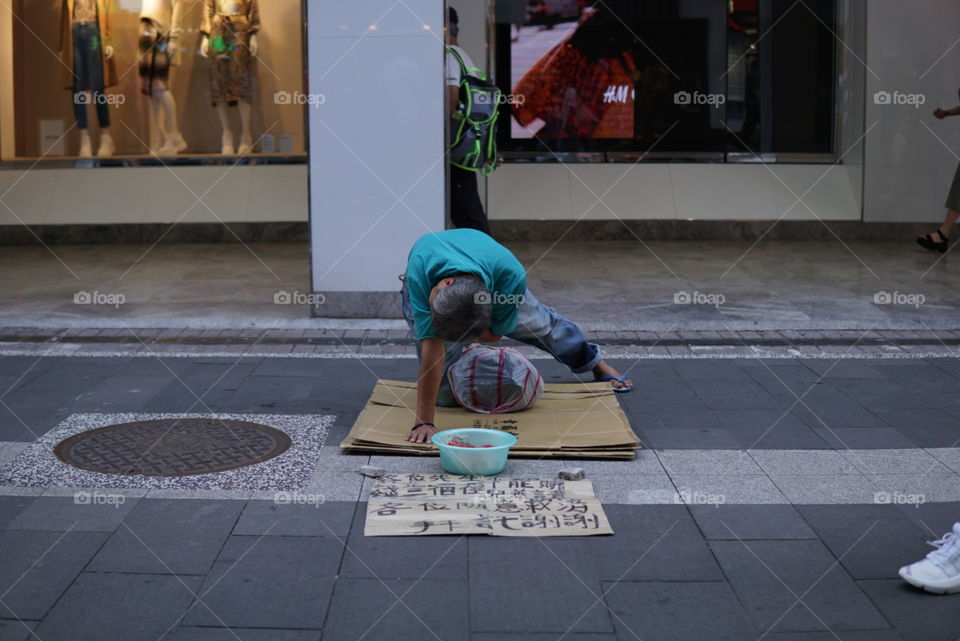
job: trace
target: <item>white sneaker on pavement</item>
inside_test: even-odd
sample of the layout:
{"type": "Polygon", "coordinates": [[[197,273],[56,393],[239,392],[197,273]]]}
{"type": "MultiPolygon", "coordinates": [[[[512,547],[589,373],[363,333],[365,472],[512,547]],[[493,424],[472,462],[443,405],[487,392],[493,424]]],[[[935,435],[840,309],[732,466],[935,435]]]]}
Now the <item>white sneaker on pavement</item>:
{"type": "Polygon", "coordinates": [[[899,575],[906,581],[912,585],[930,592],[940,594],[950,594],[960,592],[960,522],[954,524],[952,532],[945,534],[941,539],[930,542],[936,549],[928,554],[926,558],[911,565],[902,567],[899,571],[899,575]]]}

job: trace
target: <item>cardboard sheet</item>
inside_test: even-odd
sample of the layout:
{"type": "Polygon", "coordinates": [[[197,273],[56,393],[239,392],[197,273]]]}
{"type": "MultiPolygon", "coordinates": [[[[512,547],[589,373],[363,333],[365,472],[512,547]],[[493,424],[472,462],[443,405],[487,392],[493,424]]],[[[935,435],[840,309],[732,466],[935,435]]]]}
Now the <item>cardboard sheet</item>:
{"type": "Polygon", "coordinates": [[[590,481],[565,481],[557,479],[529,479],[498,477],[463,476],[443,474],[393,474],[378,478],[370,492],[364,536],[412,536],[478,534],[515,537],[578,536],[614,534],[590,481]]]}
{"type": "MultiPolygon", "coordinates": [[[[542,396],[533,408],[517,413],[490,415],[474,413],[460,408],[437,408],[435,422],[439,430],[466,427],[480,427],[506,431],[518,437],[518,444],[511,449],[511,457],[586,456],[601,458],[633,458],[640,445],[627,420],[613,391],[604,383],[578,383],[574,384],[547,384],[542,396]]],[[[377,383],[370,398],[341,447],[372,452],[437,455],[437,448],[431,444],[412,444],[404,440],[414,420],[416,397],[416,383],[382,380],[377,383]]]]}

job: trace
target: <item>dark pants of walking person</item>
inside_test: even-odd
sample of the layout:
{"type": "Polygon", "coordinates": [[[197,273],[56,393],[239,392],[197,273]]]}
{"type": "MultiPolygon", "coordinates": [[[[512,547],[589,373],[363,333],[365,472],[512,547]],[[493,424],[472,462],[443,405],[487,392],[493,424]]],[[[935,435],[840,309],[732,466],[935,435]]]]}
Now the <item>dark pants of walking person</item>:
{"type": "Polygon", "coordinates": [[[453,225],[457,228],[469,228],[490,234],[490,230],[486,215],[483,208],[478,188],[477,173],[451,165],[450,170],[451,198],[451,218],[453,225]]]}

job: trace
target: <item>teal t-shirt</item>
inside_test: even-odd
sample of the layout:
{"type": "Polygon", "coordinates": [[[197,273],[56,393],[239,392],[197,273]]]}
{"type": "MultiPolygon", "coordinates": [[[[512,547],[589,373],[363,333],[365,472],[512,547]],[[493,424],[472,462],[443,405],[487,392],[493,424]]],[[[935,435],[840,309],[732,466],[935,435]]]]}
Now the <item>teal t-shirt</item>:
{"type": "Polygon", "coordinates": [[[474,274],[482,279],[491,295],[492,311],[490,331],[498,335],[508,335],[514,332],[517,324],[519,304],[526,290],[526,273],[522,265],[511,252],[484,233],[473,229],[455,229],[425,235],[415,243],[409,254],[405,281],[408,291],[412,315],[418,340],[436,337],[430,312],[429,296],[432,289],[441,279],[458,274],[474,274]]]}

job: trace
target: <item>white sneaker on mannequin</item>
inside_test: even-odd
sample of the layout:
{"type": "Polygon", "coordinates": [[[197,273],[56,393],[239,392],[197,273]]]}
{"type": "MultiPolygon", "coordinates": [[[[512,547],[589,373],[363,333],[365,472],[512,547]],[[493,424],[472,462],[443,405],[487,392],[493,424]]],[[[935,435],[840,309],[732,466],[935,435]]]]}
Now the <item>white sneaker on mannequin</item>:
{"type": "Polygon", "coordinates": [[[232,156],[237,154],[234,146],[234,137],[232,131],[224,131],[222,137],[222,145],[221,154],[232,156]]]}
{"type": "Polygon", "coordinates": [[[188,145],[182,135],[178,132],[174,140],[174,146],[177,154],[187,149],[188,145]]]}
{"type": "Polygon", "coordinates": [[[938,540],[929,543],[937,549],[928,554],[925,559],[900,569],[899,574],[904,580],[916,587],[938,594],[950,594],[960,592],[960,522],[954,524],[952,532],[948,533],[938,540]]]}
{"type": "Polygon", "coordinates": [[[109,157],[114,155],[116,149],[111,134],[108,132],[102,131],[100,137],[100,143],[97,155],[99,157],[109,157]]]}
{"type": "Polygon", "coordinates": [[[175,156],[180,152],[187,148],[187,144],[181,135],[177,134],[177,135],[167,137],[162,147],[156,151],[156,155],[162,158],[175,156]]]}
{"type": "Polygon", "coordinates": [[[93,157],[91,137],[88,130],[80,130],[80,148],[78,156],[82,158],[89,158],[93,157]]]}
{"type": "Polygon", "coordinates": [[[240,144],[238,151],[239,155],[245,155],[250,154],[253,150],[253,140],[251,134],[242,134],[240,144]]]}

